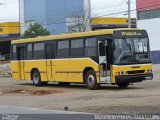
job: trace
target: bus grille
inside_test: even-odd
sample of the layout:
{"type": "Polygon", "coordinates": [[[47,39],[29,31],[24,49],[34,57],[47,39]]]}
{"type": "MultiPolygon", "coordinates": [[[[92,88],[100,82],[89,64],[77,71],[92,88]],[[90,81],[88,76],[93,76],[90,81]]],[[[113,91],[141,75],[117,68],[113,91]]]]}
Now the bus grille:
{"type": "Polygon", "coordinates": [[[142,74],[146,71],[144,70],[138,70],[134,71],[127,71],[128,74],[142,74]]]}

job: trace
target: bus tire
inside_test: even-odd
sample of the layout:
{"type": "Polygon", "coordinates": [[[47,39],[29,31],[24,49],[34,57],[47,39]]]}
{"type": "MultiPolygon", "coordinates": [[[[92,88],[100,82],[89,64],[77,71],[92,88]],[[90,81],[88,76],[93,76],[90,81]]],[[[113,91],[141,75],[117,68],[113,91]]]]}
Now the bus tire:
{"type": "Polygon", "coordinates": [[[119,83],[117,84],[119,88],[127,88],[129,85],[129,83],[119,83]]]}
{"type": "Polygon", "coordinates": [[[41,77],[40,76],[40,72],[37,70],[33,70],[32,75],[32,81],[35,86],[38,87],[42,86],[41,77]]]}
{"type": "Polygon", "coordinates": [[[94,70],[89,70],[85,75],[85,81],[87,88],[91,90],[95,90],[99,88],[100,86],[99,82],[98,84],[97,81],[96,74],[94,70]]]}
{"type": "Polygon", "coordinates": [[[59,82],[59,85],[64,86],[69,86],[71,84],[68,82],[59,82]]]}

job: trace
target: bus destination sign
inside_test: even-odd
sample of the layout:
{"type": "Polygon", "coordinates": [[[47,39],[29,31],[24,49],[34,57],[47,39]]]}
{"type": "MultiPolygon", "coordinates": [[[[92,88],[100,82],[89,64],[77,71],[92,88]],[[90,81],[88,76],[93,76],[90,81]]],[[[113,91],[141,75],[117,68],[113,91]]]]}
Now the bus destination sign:
{"type": "Polygon", "coordinates": [[[122,32],[122,34],[121,32],[122,36],[141,36],[143,34],[140,32],[122,32]]]}
{"type": "Polygon", "coordinates": [[[123,38],[126,37],[133,38],[137,37],[135,38],[140,37],[148,37],[147,32],[144,30],[139,30],[135,31],[136,30],[130,30],[126,31],[128,30],[124,30],[122,31],[115,31],[114,34],[114,38],[123,38]]]}

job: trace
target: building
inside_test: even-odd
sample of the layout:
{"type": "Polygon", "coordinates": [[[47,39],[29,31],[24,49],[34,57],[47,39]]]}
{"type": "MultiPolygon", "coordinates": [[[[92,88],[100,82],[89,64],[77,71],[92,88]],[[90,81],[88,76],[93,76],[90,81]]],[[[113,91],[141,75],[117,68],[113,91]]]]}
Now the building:
{"type": "Polygon", "coordinates": [[[9,60],[10,58],[10,50],[11,40],[15,40],[20,38],[20,33],[19,22],[6,22],[4,23],[0,23],[0,60],[9,60]]]}
{"type": "Polygon", "coordinates": [[[138,18],[137,24],[139,28],[143,28],[146,29],[149,35],[151,48],[151,54],[152,62],[155,63],[160,64],[160,46],[159,48],[160,40],[159,34],[160,28],[160,0],[136,0],[137,14],[137,20],[138,18]]]}
{"type": "MultiPolygon", "coordinates": [[[[128,18],[113,18],[103,17],[101,18],[93,18],[91,21],[91,26],[92,30],[102,29],[106,29],[119,28],[128,28],[128,18]]],[[[136,19],[134,18],[135,19],[131,19],[131,26],[132,28],[136,28],[137,26],[136,19]]]]}
{"type": "Polygon", "coordinates": [[[35,23],[39,23],[41,24],[48,30],[53,34],[58,34],[70,32],[83,31],[81,30],[83,27],[83,23],[84,19],[86,20],[90,14],[90,0],[19,0],[20,4],[20,17],[21,29],[21,33],[25,33],[23,32],[28,28],[29,24],[35,23]]]}

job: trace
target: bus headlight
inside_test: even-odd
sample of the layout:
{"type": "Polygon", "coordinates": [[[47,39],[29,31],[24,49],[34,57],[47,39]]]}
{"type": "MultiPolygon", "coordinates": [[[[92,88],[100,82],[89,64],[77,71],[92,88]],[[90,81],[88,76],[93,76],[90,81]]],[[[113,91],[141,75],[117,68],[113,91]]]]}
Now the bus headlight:
{"type": "Polygon", "coordinates": [[[116,76],[122,75],[126,75],[126,72],[118,72],[117,71],[116,76]]]}
{"type": "Polygon", "coordinates": [[[126,75],[126,72],[120,72],[121,75],[126,75]]]}
{"type": "Polygon", "coordinates": [[[150,70],[146,70],[146,73],[152,73],[152,72],[151,68],[150,70]]]}

